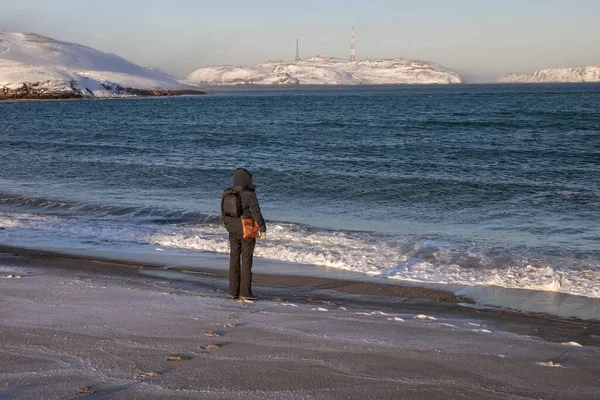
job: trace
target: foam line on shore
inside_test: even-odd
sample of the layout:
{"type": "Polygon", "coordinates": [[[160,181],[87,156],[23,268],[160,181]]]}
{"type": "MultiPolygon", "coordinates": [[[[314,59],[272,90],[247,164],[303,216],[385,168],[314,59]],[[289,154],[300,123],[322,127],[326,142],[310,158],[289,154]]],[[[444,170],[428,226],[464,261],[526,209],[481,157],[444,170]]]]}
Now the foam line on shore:
{"type": "MultiPolygon", "coordinates": [[[[484,254],[463,253],[444,248],[438,244],[414,238],[393,238],[372,233],[333,231],[314,229],[294,224],[271,223],[268,239],[256,247],[256,256],[271,260],[313,265],[360,273],[388,279],[421,284],[441,284],[467,286],[479,286],[552,292],[600,299],[600,267],[584,262],[566,267],[559,265],[548,265],[551,261],[530,260],[514,257],[501,266],[484,254]],[[478,267],[469,267],[476,259],[478,267]]],[[[212,223],[163,225],[144,223],[125,223],[101,219],[87,220],[26,213],[0,212],[0,240],[21,238],[25,242],[35,237],[36,242],[44,241],[50,246],[58,234],[75,246],[90,247],[118,248],[128,243],[151,247],[153,251],[162,251],[166,248],[182,251],[205,252],[228,254],[228,242],[221,225],[212,223]]]]}

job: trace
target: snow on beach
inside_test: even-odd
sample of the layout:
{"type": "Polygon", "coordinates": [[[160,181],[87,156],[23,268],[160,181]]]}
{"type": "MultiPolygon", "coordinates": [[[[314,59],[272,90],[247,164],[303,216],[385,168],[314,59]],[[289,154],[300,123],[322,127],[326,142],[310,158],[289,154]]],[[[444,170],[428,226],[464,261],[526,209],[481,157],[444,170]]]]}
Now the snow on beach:
{"type": "Polygon", "coordinates": [[[109,54],[81,45],[56,40],[32,33],[15,33],[0,31],[0,94],[17,91],[25,85],[33,88],[37,93],[60,94],[72,94],[84,97],[110,97],[127,95],[127,89],[166,90],[178,90],[188,87],[167,74],[155,69],[141,67],[113,54],[109,54]]]}
{"type": "Polygon", "coordinates": [[[295,62],[277,61],[263,63],[252,67],[224,66],[212,66],[202,67],[191,73],[187,78],[188,82],[198,84],[242,84],[275,85],[279,84],[328,85],[387,84],[458,84],[463,83],[462,78],[456,73],[438,64],[404,59],[364,60],[353,62],[336,58],[312,57],[295,62]]]}
{"type": "Polygon", "coordinates": [[[2,364],[0,397],[70,397],[80,394],[125,398],[139,397],[248,398],[325,398],[410,397],[416,392],[428,398],[505,398],[526,393],[535,398],[555,397],[592,400],[597,394],[596,379],[600,354],[597,348],[546,342],[540,339],[503,331],[497,323],[483,321],[464,314],[460,318],[439,313],[433,315],[397,310],[376,310],[349,305],[340,308],[329,302],[304,300],[290,304],[284,299],[298,289],[270,288],[280,296],[251,303],[226,300],[223,295],[227,280],[199,276],[194,284],[143,277],[88,273],[85,269],[63,270],[31,266],[27,268],[1,267],[0,273],[23,275],[18,281],[0,280],[0,332],[3,338],[0,348],[2,364]]]}

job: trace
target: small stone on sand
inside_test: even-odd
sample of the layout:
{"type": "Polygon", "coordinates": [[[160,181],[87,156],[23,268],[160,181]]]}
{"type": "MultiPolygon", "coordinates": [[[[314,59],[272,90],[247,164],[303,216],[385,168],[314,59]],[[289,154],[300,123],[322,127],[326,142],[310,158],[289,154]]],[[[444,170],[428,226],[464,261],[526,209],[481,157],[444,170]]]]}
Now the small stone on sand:
{"type": "Polygon", "coordinates": [[[92,388],[88,386],[83,386],[85,387],[80,387],[78,390],[78,394],[92,394],[96,392],[92,389],[92,388]]]}
{"type": "Polygon", "coordinates": [[[150,371],[152,372],[146,372],[145,375],[150,377],[154,377],[162,375],[160,372],[154,371],[150,371]]]}
{"type": "Polygon", "coordinates": [[[564,368],[564,366],[558,363],[554,363],[553,361],[550,361],[546,362],[538,362],[537,365],[541,366],[557,368],[564,368]]]}
{"type": "Polygon", "coordinates": [[[225,324],[224,327],[229,328],[235,328],[239,326],[238,324],[232,323],[227,323],[229,324],[225,324]]]}
{"type": "Polygon", "coordinates": [[[582,345],[576,342],[566,342],[561,344],[564,344],[562,345],[577,347],[583,347],[582,345]]]}
{"type": "Polygon", "coordinates": [[[437,318],[430,316],[422,314],[421,314],[414,317],[415,319],[428,320],[437,320],[437,318]]]}
{"type": "Polygon", "coordinates": [[[387,320],[392,321],[404,322],[405,320],[403,318],[397,317],[389,317],[391,318],[387,318],[387,320]]]}
{"type": "Polygon", "coordinates": [[[191,357],[177,354],[172,354],[168,356],[167,357],[167,361],[183,361],[191,359],[191,357]]]}

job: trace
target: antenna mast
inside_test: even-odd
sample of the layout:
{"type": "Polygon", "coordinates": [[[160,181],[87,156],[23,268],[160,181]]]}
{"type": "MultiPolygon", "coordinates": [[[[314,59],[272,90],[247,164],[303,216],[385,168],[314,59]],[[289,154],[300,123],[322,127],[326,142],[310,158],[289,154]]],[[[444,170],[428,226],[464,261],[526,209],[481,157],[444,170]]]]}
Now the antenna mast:
{"type": "Polygon", "coordinates": [[[297,37],[296,44],[296,55],[295,60],[296,62],[300,61],[299,44],[299,40],[297,37]]]}

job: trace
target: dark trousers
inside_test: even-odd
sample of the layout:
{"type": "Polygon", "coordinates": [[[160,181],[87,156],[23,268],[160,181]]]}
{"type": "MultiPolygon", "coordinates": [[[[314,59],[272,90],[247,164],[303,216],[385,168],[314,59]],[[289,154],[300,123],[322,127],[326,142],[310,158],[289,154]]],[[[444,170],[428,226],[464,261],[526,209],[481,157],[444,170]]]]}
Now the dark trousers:
{"type": "Polygon", "coordinates": [[[229,233],[230,249],[229,289],[230,296],[241,296],[246,297],[253,296],[251,287],[253,255],[256,242],[256,239],[243,239],[241,234],[229,233]]]}

